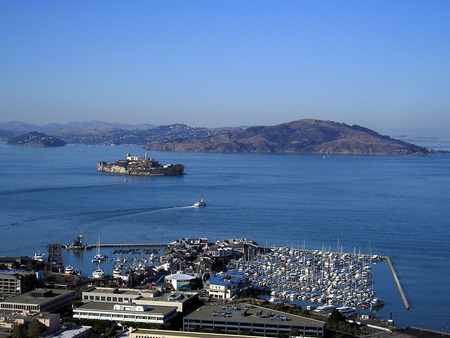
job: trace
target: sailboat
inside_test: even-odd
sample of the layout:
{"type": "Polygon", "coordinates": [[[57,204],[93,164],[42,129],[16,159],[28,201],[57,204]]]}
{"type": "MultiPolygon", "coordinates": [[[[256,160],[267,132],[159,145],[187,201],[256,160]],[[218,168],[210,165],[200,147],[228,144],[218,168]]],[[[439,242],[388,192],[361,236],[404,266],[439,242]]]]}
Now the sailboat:
{"type": "Polygon", "coordinates": [[[102,255],[100,252],[100,235],[99,238],[97,246],[97,252],[93,259],[92,258],[92,263],[100,263],[106,260],[107,258],[107,256],[102,255]]]}

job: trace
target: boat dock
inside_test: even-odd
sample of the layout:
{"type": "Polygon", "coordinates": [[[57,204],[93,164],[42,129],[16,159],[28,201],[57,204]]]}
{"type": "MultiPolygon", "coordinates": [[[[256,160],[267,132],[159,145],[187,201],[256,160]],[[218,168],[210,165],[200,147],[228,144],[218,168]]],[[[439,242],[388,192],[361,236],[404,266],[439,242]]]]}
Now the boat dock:
{"type": "MultiPolygon", "coordinates": [[[[143,243],[139,244],[88,244],[84,245],[84,250],[89,250],[100,247],[101,248],[122,248],[127,247],[125,248],[145,247],[150,247],[159,248],[164,247],[168,244],[164,243],[146,243],[142,244],[143,243]]],[[[69,246],[64,246],[65,250],[69,246]]]]}

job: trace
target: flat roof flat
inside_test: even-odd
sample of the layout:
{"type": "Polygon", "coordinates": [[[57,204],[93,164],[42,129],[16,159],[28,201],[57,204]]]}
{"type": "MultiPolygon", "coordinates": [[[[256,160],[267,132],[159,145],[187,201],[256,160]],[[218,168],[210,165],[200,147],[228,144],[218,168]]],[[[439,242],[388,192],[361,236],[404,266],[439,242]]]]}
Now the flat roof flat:
{"type": "Polygon", "coordinates": [[[164,337],[168,336],[173,337],[178,337],[201,338],[210,337],[227,338],[239,338],[254,337],[256,336],[240,335],[223,334],[209,333],[194,332],[186,331],[181,331],[159,330],[149,329],[133,328],[133,334],[136,335],[142,334],[143,335],[147,334],[153,337],[164,337]]]}
{"type": "Polygon", "coordinates": [[[187,319],[204,319],[217,321],[236,322],[270,323],[271,324],[278,323],[282,324],[283,323],[302,326],[324,327],[325,323],[324,321],[317,320],[270,309],[244,303],[239,304],[211,305],[205,305],[194,311],[185,317],[187,319]],[[227,317],[213,316],[213,312],[218,313],[228,313],[231,315],[227,317]],[[232,312],[245,312],[245,316],[233,316],[232,312]],[[273,319],[270,319],[269,316],[265,318],[261,316],[257,315],[257,313],[262,311],[263,315],[268,315],[272,314],[273,319]],[[285,321],[277,319],[273,316],[286,317],[285,321]],[[236,310],[232,308],[236,306],[236,310]]]}
{"type": "Polygon", "coordinates": [[[54,289],[38,289],[10,298],[7,300],[2,301],[2,303],[15,304],[27,304],[38,305],[43,304],[56,298],[60,296],[73,293],[75,296],[76,292],[72,290],[54,289]],[[44,292],[47,291],[52,291],[51,296],[47,297],[35,297],[31,296],[32,293],[37,292],[44,292]]]}
{"type": "Polygon", "coordinates": [[[124,303],[119,304],[100,302],[90,302],[74,310],[88,310],[97,311],[120,312],[124,312],[132,314],[142,315],[143,313],[148,314],[150,313],[155,314],[159,314],[164,315],[173,310],[178,308],[177,307],[161,306],[148,306],[146,311],[141,311],[119,310],[114,310],[114,305],[127,306],[141,306],[134,304],[122,304],[124,303]]]}

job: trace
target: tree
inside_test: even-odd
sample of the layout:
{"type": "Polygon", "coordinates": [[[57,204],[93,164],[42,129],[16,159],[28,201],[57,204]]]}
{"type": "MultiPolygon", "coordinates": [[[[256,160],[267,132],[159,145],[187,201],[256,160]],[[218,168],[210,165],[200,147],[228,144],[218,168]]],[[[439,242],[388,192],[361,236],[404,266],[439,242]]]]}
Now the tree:
{"type": "Polygon", "coordinates": [[[289,332],[289,336],[300,336],[300,330],[299,332],[298,328],[294,328],[289,332]]]}
{"type": "Polygon", "coordinates": [[[41,326],[40,322],[36,319],[33,319],[33,321],[27,325],[27,337],[31,337],[34,338],[39,336],[41,332],[41,326]]]}
{"type": "Polygon", "coordinates": [[[12,338],[21,338],[25,336],[23,333],[24,330],[23,325],[16,323],[15,322],[13,327],[12,334],[12,338]]]}
{"type": "Polygon", "coordinates": [[[334,309],[331,313],[327,319],[326,323],[327,327],[332,328],[337,328],[338,324],[340,321],[344,321],[345,323],[345,318],[338,310],[334,309]]]}

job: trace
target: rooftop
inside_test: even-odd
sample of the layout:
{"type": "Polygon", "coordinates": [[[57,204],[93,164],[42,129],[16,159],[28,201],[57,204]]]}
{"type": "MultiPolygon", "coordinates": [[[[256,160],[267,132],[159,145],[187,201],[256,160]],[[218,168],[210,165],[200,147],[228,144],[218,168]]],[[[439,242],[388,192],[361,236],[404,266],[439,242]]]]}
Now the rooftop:
{"type": "MultiPolygon", "coordinates": [[[[164,315],[171,311],[175,309],[176,311],[176,307],[162,306],[147,306],[147,310],[143,312],[144,311],[122,310],[114,310],[114,305],[117,305],[112,303],[96,302],[90,302],[74,310],[86,310],[112,312],[124,312],[132,314],[142,315],[143,313],[150,314],[148,313],[164,315]]],[[[137,305],[128,305],[133,308],[137,305]]],[[[121,306],[128,306],[125,304],[121,304],[121,306]]]]}
{"type": "Polygon", "coordinates": [[[317,326],[322,327],[326,322],[282,312],[252,305],[242,303],[240,304],[216,305],[205,305],[194,311],[184,318],[189,319],[214,319],[214,321],[240,322],[244,321],[258,323],[288,322],[289,324],[298,325],[317,326]]]}
{"type": "Polygon", "coordinates": [[[28,304],[39,305],[45,303],[58,297],[63,296],[69,294],[76,294],[76,292],[72,290],[54,289],[37,289],[32,291],[13,297],[7,300],[3,301],[3,303],[28,304]]]}
{"type": "Polygon", "coordinates": [[[177,331],[161,330],[145,329],[137,328],[132,330],[133,335],[141,336],[142,335],[147,335],[151,337],[164,337],[168,336],[173,337],[178,337],[201,338],[210,337],[227,338],[244,338],[252,336],[242,335],[237,336],[237,335],[224,334],[206,333],[195,332],[177,331]]]}

